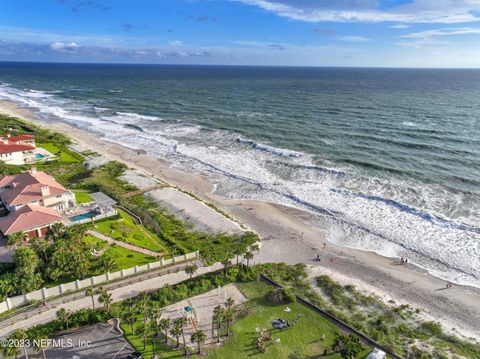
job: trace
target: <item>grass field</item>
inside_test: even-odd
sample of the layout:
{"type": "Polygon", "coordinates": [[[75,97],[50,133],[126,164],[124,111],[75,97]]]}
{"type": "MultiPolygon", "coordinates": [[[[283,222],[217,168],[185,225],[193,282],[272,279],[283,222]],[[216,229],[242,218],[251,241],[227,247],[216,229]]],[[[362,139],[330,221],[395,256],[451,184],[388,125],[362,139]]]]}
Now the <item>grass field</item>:
{"type": "Polygon", "coordinates": [[[161,251],[165,252],[165,248],[161,244],[160,238],[140,225],[136,225],[132,218],[128,214],[121,210],[118,211],[122,219],[118,221],[118,219],[99,222],[95,224],[96,230],[114,239],[123,241],[145,248],[155,251],[161,251]]]}
{"type": "Polygon", "coordinates": [[[89,193],[88,192],[80,191],[72,191],[74,192],[77,204],[86,203],[93,201],[89,193]]]}
{"type": "MultiPolygon", "coordinates": [[[[233,358],[237,359],[268,358],[274,359],[281,358],[311,358],[324,357],[340,359],[341,355],[337,353],[330,353],[331,347],[336,333],[340,333],[340,329],[317,313],[300,303],[293,303],[286,305],[275,305],[267,301],[264,296],[273,288],[262,281],[238,284],[240,289],[249,300],[238,307],[238,313],[232,328],[233,335],[220,347],[205,347],[203,357],[210,359],[218,359],[233,358]],[[257,337],[256,328],[264,328],[274,336],[279,339],[278,343],[272,343],[268,345],[265,353],[260,353],[256,345],[257,337]],[[286,319],[295,324],[291,328],[283,330],[275,330],[271,324],[272,320],[278,318],[286,319]],[[292,310],[288,314],[284,310],[287,306],[292,310]],[[326,348],[329,352],[326,356],[322,356],[326,348]]],[[[131,328],[126,325],[122,325],[128,339],[137,350],[143,353],[147,359],[152,355],[152,343],[149,339],[146,347],[143,351],[143,341],[141,335],[133,334],[131,328]]],[[[155,338],[155,353],[160,353],[160,358],[183,358],[183,353],[182,345],[178,350],[164,345],[162,340],[155,338]]],[[[365,358],[371,350],[366,348],[357,358],[365,358]]],[[[141,324],[140,316],[134,326],[134,334],[141,324]]]]}
{"type": "MultiPolygon", "coordinates": [[[[111,245],[104,253],[103,255],[113,258],[117,266],[116,270],[125,269],[143,265],[156,260],[156,258],[133,251],[124,248],[116,245],[111,245]]],[[[102,240],[92,236],[88,235],[84,237],[85,242],[89,244],[98,251],[102,250],[108,244],[102,240]]]]}
{"type": "Polygon", "coordinates": [[[81,155],[77,154],[63,146],[58,145],[51,143],[38,143],[37,146],[43,148],[54,155],[58,156],[60,163],[75,163],[84,161],[81,155]]]}

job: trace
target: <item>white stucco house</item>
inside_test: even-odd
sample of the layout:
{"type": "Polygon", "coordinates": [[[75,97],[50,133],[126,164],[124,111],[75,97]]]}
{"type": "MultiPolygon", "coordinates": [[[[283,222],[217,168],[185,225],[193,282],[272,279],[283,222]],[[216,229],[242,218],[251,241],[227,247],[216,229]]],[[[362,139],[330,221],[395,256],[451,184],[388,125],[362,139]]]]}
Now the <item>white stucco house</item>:
{"type": "Polygon", "coordinates": [[[36,162],[35,154],[35,150],[36,146],[34,137],[31,135],[24,135],[12,136],[9,135],[0,137],[0,161],[1,161],[7,164],[16,165],[32,164],[36,162]]]}

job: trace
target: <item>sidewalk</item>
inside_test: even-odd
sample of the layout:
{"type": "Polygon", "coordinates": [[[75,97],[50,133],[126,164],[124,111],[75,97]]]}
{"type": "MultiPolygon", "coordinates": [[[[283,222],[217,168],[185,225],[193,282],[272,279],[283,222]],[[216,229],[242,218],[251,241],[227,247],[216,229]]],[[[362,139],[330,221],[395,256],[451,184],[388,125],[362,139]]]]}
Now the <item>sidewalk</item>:
{"type": "MultiPolygon", "coordinates": [[[[184,272],[185,267],[192,263],[183,263],[176,266],[161,269],[142,274],[137,277],[130,278],[104,286],[112,295],[113,303],[137,296],[142,292],[154,291],[161,288],[167,284],[175,284],[186,280],[191,277],[184,272]]],[[[10,333],[18,329],[22,329],[51,321],[56,319],[56,313],[59,309],[64,308],[71,311],[77,311],[84,308],[92,308],[91,296],[85,296],[84,292],[80,292],[56,299],[48,303],[49,309],[43,311],[39,308],[35,308],[19,314],[4,321],[0,322],[0,337],[5,337],[10,333]]],[[[200,267],[194,275],[194,277],[219,270],[224,267],[219,263],[213,265],[208,267],[200,267]]],[[[95,308],[102,307],[95,296],[95,308]]]]}

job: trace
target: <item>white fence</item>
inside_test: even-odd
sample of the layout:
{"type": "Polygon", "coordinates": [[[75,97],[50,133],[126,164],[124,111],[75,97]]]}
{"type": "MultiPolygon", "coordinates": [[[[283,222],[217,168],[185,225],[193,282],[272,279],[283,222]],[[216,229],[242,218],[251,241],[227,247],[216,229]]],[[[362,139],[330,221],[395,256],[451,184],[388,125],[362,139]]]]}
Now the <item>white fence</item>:
{"type": "Polygon", "coordinates": [[[103,274],[85,279],[58,285],[58,286],[47,288],[43,288],[26,294],[8,298],[4,301],[0,303],[0,313],[4,312],[13,308],[28,304],[32,301],[41,301],[49,298],[58,296],[68,292],[72,292],[81,290],[91,286],[102,284],[113,280],[164,267],[177,263],[199,258],[199,251],[167,259],[163,259],[140,266],[136,266],[132,268],[124,269],[116,272],[103,274]]]}
{"type": "Polygon", "coordinates": [[[111,211],[104,213],[98,215],[92,218],[87,218],[85,219],[67,223],[66,226],[70,226],[87,223],[92,223],[90,222],[117,215],[119,213],[114,209],[111,210],[111,211]]]}

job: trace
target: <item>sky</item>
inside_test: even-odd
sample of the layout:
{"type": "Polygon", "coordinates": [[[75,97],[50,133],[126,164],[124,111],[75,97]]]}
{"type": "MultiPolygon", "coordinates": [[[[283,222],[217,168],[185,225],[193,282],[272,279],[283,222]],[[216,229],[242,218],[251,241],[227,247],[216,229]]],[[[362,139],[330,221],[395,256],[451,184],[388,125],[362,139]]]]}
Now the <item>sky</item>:
{"type": "Polygon", "coordinates": [[[480,67],[480,0],[85,0],[0,0],[0,61],[91,62],[120,63],[257,65],[304,66],[412,67],[480,67]]]}

